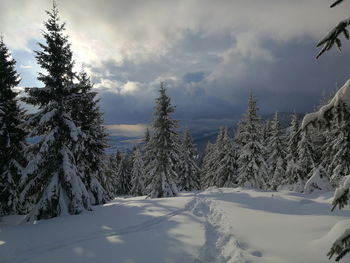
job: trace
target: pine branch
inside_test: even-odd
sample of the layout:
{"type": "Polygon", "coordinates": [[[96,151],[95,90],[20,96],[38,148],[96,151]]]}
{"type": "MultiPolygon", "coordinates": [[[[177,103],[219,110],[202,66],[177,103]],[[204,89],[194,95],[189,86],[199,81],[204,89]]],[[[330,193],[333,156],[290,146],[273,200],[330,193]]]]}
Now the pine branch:
{"type": "Polygon", "coordinates": [[[347,229],[334,243],[332,247],[328,253],[327,254],[330,260],[335,254],[336,256],[335,261],[340,261],[346,254],[350,252],[350,229],[347,229]]]}
{"type": "Polygon", "coordinates": [[[338,0],[336,1],[332,4],[331,4],[330,8],[332,8],[338,5],[344,1],[345,0],[338,0]]]}
{"type": "Polygon", "coordinates": [[[339,38],[339,34],[343,33],[346,39],[349,39],[349,33],[347,29],[347,28],[350,24],[350,17],[347,18],[341,21],[333,28],[318,42],[316,46],[318,47],[322,46],[321,51],[317,54],[316,58],[318,59],[324,52],[328,51],[336,44],[339,50],[341,47],[341,42],[339,38]]]}

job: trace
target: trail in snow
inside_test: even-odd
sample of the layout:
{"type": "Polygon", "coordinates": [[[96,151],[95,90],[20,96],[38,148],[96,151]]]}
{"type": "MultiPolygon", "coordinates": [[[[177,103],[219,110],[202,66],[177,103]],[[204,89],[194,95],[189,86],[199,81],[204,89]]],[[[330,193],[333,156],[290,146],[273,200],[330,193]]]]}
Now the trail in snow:
{"type": "Polygon", "coordinates": [[[264,192],[245,189],[214,188],[198,193],[184,193],[175,198],[150,199],[130,198],[113,201],[103,206],[97,206],[93,212],[41,221],[37,225],[1,226],[0,233],[0,262],[10,263],[17,262],[43,263],[50,262],[56,263],[67,262],[109,262],[196,263],[284,263],[307,262],[313,263],[330,262],[326,256],[329,246],[343,229],[345,223],[349,223],[350,210],[347,208],[341,211],[331,212],[329,202],[332,194],[314,195],[303,195],[287,192],[264,192]]]}
{"type": "MultiPolygon", "coordinates": [[[[24,262],[29,260],[43,253],[71,246],[78,243],[103,237],[120,236],[141,232],[145,232],[154,229],[155,226],[181,213],[187,209],[187,205],[185,208],[179,209],[158,217],[151,219],[139,224],[134,225],[119,229],[113,229],[105,231],[102,230],[98,232],[92,233],[88,235],[73,239],[69,240],[62,240],[59,242],[53,242],[50,244],[46,244],[42,246],[29,248],[22,250],[18,250],[16,255],[14,257],[4,258],[5,262],[24,262]]],[[[127,203],[125,201],[124,205],[127,203]]]]}
{"type": "Polygon", "coordinates": [[[199,256],[195,261],[195,263],[240,263],[249,262],[249,259],[253,257],[260,257],[263,255],[258,251],[252,251],[238,241],[234,234],[233,230],[230,225],[226,224],[229,222],[224,215],[215,209],[215,205],[212,205],[213,201],[210,201],[204,197],[199,197],[194,197],[188,206],[195,215],[204,219],[205,238],[205,242],[199,252],[199,256]]]}

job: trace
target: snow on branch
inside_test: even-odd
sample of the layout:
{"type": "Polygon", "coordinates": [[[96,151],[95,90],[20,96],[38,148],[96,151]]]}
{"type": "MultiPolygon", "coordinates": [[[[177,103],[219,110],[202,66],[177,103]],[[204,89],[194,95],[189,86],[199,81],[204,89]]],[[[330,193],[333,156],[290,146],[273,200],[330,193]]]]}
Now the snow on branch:
{"type": "Polygon", "coordinates": [[[349,108],[350,106],[350,79],[345,82],[345,83],[338,91],[330,102],[319,109],[319,111],[307,114],[304,116],[301,127],[302,130],[306,129],[310,124],[315,123],[325,123],[329,122],[328,118],[329,118],[328,114],[330,114],[331,110],[342,102],[346,104],[349,108]]]}
{"type": "Polygon", "coordinates": [[[74,142],[78,140],[78,136],[81,135],[80,129],[75,125],[74,120],[73,122],[69,115],[65,114],[64,115],[64,123],[66,124],[70,131],[70,136],[74,142]]]}
{"type": "MultiPolygon", "coordinates": [[[[54,109],[50,111],[41,116],[41,118],[39,122],[39,126],[41,126],[52,120],[52,119],[55,115],[57,111],[57,109],[54,109]]],[[[41,112],[40,113],[41,115],[41,112]]]]}
{"type": "Polygon", "coordinates": [[[335,1],[333,4],[332,3],[330,7],[332,8],[339,4],[343,2],[345,0],[339,0],[335,1]]]}
{"type": "Polygon", "coordinates": [[[332,247],[330,251],[328,252],[327,257],[328,255],[330,260],[332,258],[335,253],[338,256],[334,259],[337,261],[340,261],[350,250],[350,229],[346,229],[344,233],[334,242],[332,247]]]}
{"type": "MultiPolygon", "coordinates": [[[[347,28],[350,24],[350,17],[347,18],[341,21],[333,28],[317,43],[317,47],[323,46],[318,54],[316,58],[318,58],[325,52],[329,50],[336,44],[337,47],[340,52],[341,50],[342,44],[340,38],[339,40],[339,36],[342,32],[344,34],[345,38],[349,40],[350,37],[347,28]]],[[[330,7],[332,8],[338,5],[343,2],[345,1],[343,0],[336,0],[336,1],[332,3],[330,7]]]]}
{"type": "Polygon", "coordinates": [[[342,32],[343,33],[345,38],[349,40],[349,32],[347,28],[350,24],[350,17],[347,18],[341,21],[333,28],[317,43],[317,47],[323,46],[322,47],[316,58],[318,58],[325,52],[329,50],[336,44],[337,47],[340,52],[341,50],[342,44],[340,38],[339,40],[339,36],[342,32]]]}

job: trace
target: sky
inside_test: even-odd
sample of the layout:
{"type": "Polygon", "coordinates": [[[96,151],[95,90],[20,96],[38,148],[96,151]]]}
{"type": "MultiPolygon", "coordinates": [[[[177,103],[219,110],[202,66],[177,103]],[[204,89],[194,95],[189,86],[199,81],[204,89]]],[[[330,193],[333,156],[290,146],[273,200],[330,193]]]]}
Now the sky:
{"type": "MultiPolygon", "coordinates": [[[[316,60],[316,43],[330,28],[349,15],[350,0],[335,8],[329,9],[330,0],[220,0],[216,1],[208,0],[57,0],[61,21],[66,23],[66,32],[72,45],[77,72],[83,66],[90,75],[99,94],[101,109],[104,113],[105,123],[115,135],[140,134],[151,121],[154,102],[161,81],[165,81],[176,110],[174,117],[180,120],[180,124],[195,130],[210,130],[222,125],[232,126],[234,122],[240,119],[246,108],[249,89],[256,95],[261,114],[279,112],[305,112],[312,111],[323,95],[332,92],[349,78],[350,42],[344,41],[342,54],[334,49],[316,60]]],[[[43,86],[36,80],[39,69],[32,50],[39,50],[38,42],[42,42],[43,23],[47,18],[45,11],[51,8],[52,0],[0,0],[0,30],[17,63],[17,69],[22,78],[21,87],[43,86]]]]}

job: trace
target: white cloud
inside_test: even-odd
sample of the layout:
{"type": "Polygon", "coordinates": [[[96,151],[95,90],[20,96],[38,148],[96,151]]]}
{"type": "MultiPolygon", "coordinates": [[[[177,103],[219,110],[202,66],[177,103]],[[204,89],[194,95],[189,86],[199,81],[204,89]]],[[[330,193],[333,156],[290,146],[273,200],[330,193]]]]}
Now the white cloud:
{"type": "MultiPolygon", "coordinates": [[[[97,64],[104,60],[111,59],[121,62],[126,58],[136,62],[147,60],[156,60],[165,55],[180,40],[186,30],[201,30],[208,34],[214,34],[230,31],[236,35],[246,32],[257,37],[270,37],[279,41],[287,41],[307,36],[319,38],[334,24],[341,18],[347,16],[350,4],[345,2],[340,8],[329,9],[329,1],[310,0],[304,1],[271,0],[261,1],[248,0],[242,1],[223,0],[219,2],[208,0],[190,0],[174,1],[168,0],[138,1],[110,0],[94,1],[78,0],[74,1],[66,0],[58,1],[62,20],[67,22],[68,31],[78,63],[97,64]]],[[[1,1],[0,12],[0,31],[4,33],[7,43],[13,48],[27,49],[28,39],[39,39],[43,27],[42,22],[47,18],[44,10],[50,8],[51,1],[41,0],[28,1],[24,0],[9,1],[1,1]]],[[[255,39],[246,39],[247,42],[255,39]]]]}
{"type": "Polygon", "coordinates": [[[34,67],[30,65],[20,65],[20,68],[27,69],[31,69],[34,67]]]}
{"type": "Polygon", "coordinates": [[[139,88],[140,83],[131,81],[126,82],[121,88],[120,91],[121,94],[125,94],[132,93],[136,92],[139,88]]]}
{"type": "Polygon", "coordinates": [[[106,125],[106,127],[108,131],[111,135],[118,136],[135,137],[142,136],[144,135],[146,130],[149,127],[145,124],[114,124],[110,125],[106,125]]]}
{"type": "MultiPolygon", "coordinates": [[[[146,1],[140,0],[127,1],[123,0],[58,0],[61,21],[65,21],[77,67],[84,63],[85,68],[92,77],[100,93],[102,109],[106,105],[108,123],[115,123],[111,115],[121,118],[125,115],[137,118],[153,105],[161,81],[167,81],[170,95],[201,116],[196,108],[203,107],[206,115],[217,110],[209,107],[216,98],[216,108],[222,107],[222,100],[231,105],[242,105],[245,89],[258,87],[266,90],[268,86],[280,91],[285,88],[286,82],[274,80],[279,77],[277,71],[286,72],[292,76],[289,85],[296,85],[297,73],[301,76],[298,81],[298,87],[307,82],[307,78],[315,80],[315,85],[326,85],[317,74],[322,75],[316,70],[311,78],[310,70],[316,68],[310,61],[313,57],[311,44],[316,42],[325,32],[342,18],[348,16],[350,1],[346,1],[341,7],[330,9],[328,0],[309,0],[301,1],[279,0],[222,0],[218,1],[206,0],[150,0],[146,1]],[[286,49],[291,45],[308,42],[306,46],[311,49],[309,58],[294,53],[286,49]],[[205,73],[202,81],[187,84],[184,75],[192,72],[205,73]],[[298,70],[304,64],[310,65],[310,69],[298,70]],[[281,62],[281,57],[285,60],[282,67],[276,68],[281,62]],[[294,57],[299,58],[288,67],[290,62],[294,57]],[[301,75],[307,71],[308,77],[301,75]]],[[[11,49],[25,49],[30,51],[33,47],[33,40],[42,41],[41,32],[44,28],[42,23],[47,19],[44,9],[50,9],[52,2],[45,0],[2,0],[0,4],[0,31],[5,35],[5,41],[11,49]]],[[[27,68],[21,71],[23,78],[35,78],[38,68],[33,55],[33,61],[21,61],[20,57],[15,57],[20,65],[33,65],[32,69],[27,68]]],[[[332,68],[338,67],[338,63],[329,62],[332,68]]],[[[218,111],[213,118],[222,113],[218,111]]],[[[126,117],[121,121],[128,123],[126,117]]]]}

